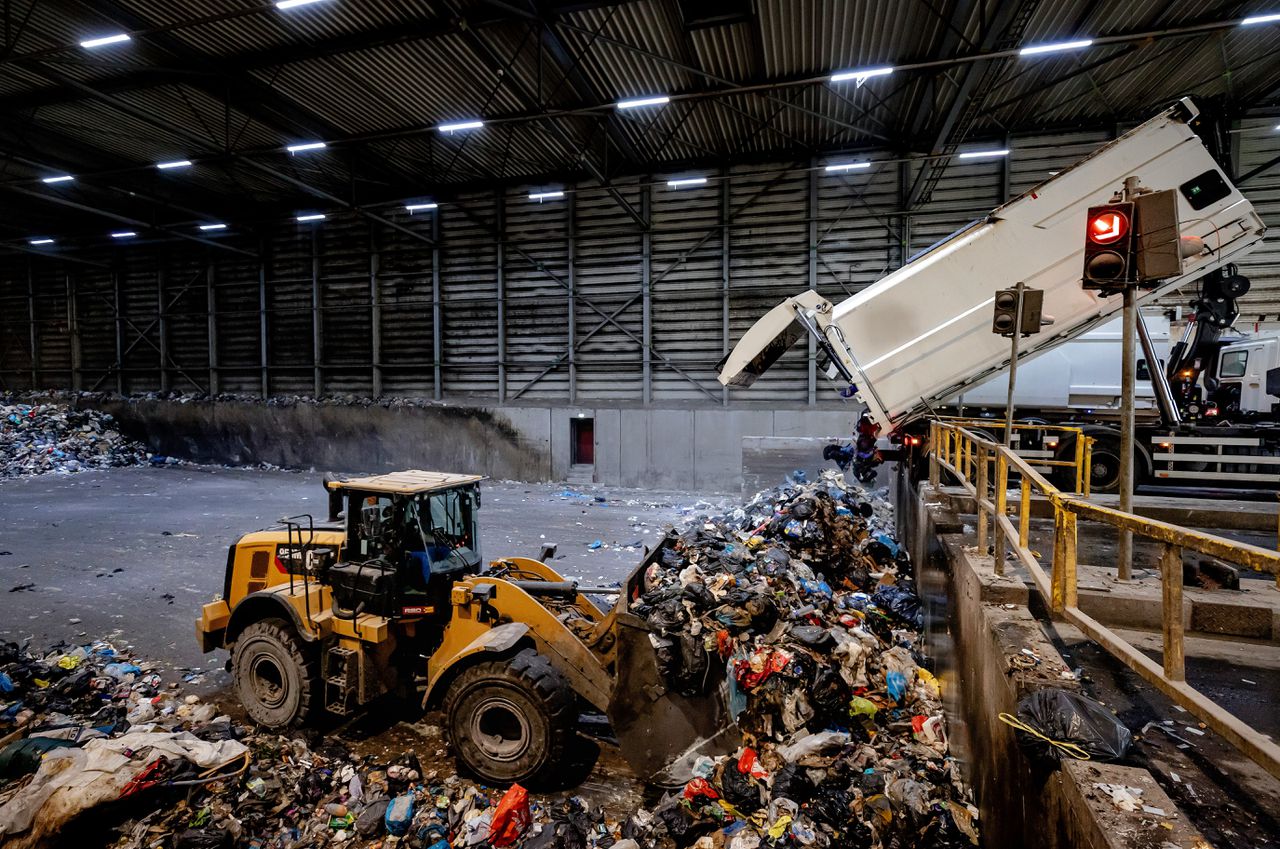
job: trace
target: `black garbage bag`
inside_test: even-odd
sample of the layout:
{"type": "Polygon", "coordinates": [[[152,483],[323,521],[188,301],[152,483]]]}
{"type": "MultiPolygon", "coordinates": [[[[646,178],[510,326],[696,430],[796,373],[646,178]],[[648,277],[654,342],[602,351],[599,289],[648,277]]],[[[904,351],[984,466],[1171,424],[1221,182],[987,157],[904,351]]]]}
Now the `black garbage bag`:
{"type": "Polygon", "coordinates": [[[206,829],[189,829],[179,834],[174,841],[174,849],[230,849],[234,844],[234,839],[230,832],[219,828],[210,828],[206,829]]]}
{"type": "Polygon", "coordinates": [[[725,800],[744,813],[749,814],[757,810],[762,806],[759,786],[750,774],[745,774],[739,771],[737,764],[734,760],[730,759],[724,766],[720,779],[719,787],[725,800]]]}
{"type": "Polygon", "coordinates": [[[1074,744],[1095,760],[1116,761],[1124,758],[1132,741],[1132,734],[1105,706],[1085,696],[1062,689],[1052,688],[1031,693],[1018,703],[1017,719],[1044,737],[1019,729],[1017,734],[1020,745],[1033,757],[1041,761],[1057,763],[1063,755],[1063,750],[1047,741],[1074,744]]]}
{"type": "Polygon", "coordinates": [[[837,831],[842,831],[850,820],[855,819],[851,803],[852,799],[847,782],[836,780],[827,780],[818,786],[814,795],[801,808],[816,821],[827,824],[837,831]]]}
{"type": "Polygon", "coordinates": [[[872,602],[879,608],[891,614],[903,622],[917,629],[923,628],[923,618],[920,598],[912,591],[900,585],[889,585],[877,590],[871,597],[872,602]]]}
{"type": "Polygon", "coordinates": [[[824,728],[847,720],[849,702],[852,696],[852,691],[834,666],[829,664],[821,664],[816,669],[814,679],[808,691],[808,698],[816,713],[816,718],[824,723],[824,728]]]}

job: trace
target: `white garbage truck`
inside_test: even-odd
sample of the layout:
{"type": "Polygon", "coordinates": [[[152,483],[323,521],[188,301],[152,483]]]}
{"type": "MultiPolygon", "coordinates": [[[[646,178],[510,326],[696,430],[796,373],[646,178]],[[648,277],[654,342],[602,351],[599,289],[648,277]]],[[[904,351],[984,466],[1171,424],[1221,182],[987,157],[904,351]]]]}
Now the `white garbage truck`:
{"type": "MultiPolygon", "coordinates": [[[[1198,249],[1182,254],[1180,272],[1137,294],[1140,307],[1168,292],[1203,279],[1222,279],[1233,262],[1260,243],[1266,227],[1251,203],[1236,188],[1193,129],[1199,109],[1186,98],[943,241],[869,287],[835,304],[812,289],[790,297],[759,319],[719,364],[719,380],[726,386],[747,387],[802,337],[813,336],[830,378],[866,407],[866,416],[885,432],[901,432],[922,416],[977,387],[1010,365],[1010,342],[991,330],[996,291],[1021,283],[1043,291],[1043,312],[1053,323],[1023,341],[1018,361],[1031,360],[1113,319],[1123,307],[1121,297],[1082,287],[1086,220],[1090,207],[1108,204],[1131,176],[1150,191],[1174,190],[1181,238],[1198,249]]],[[[1266,427],[1215,428],[1205,435],[1203,418],[1191,422],[1168,410],[1158,425],[1138,434],[1137,481],[1280,483],[1280,440],[1266,427]]],[[[1102,491],[1114,487],[1118,477],[1118,432],[1105,423],[1089,424],[1095,441],[1093,485],[1102,491]]],[[[1061,444],[1056,449],[1068,457],[1075,445],[1061,444]]]]}

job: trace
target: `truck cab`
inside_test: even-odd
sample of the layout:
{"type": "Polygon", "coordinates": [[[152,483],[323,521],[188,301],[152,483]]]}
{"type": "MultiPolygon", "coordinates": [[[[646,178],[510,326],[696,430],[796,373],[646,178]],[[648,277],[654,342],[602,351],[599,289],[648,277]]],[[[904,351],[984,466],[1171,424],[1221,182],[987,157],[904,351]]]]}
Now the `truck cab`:
{"type": "Polygon", "coordinates": [[[1273,334],[1263,334],[1234,341],[1224,345],[1219,350],[1214,373],[1217,383],[1216,387],[1209,397],[1224,418],[1245,419],[1260,416],[1270,416],[1277,401],[1280,385],[1280,338],[1273,334]]]}

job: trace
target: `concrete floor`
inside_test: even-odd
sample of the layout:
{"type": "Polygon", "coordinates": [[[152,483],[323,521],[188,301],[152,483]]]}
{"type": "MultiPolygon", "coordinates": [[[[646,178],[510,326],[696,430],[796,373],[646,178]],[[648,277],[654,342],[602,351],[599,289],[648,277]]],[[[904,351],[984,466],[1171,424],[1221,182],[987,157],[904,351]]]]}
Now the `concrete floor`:
{"type": "MultiPolygon", "coordinates": [[[[146,657],[171,667],[221,668],[225,652],[202,656],[196,644],[193,624],[200,606],[221,593],[227,548],[239,534],[269,526],[282,516],[309,511],[321,518],[327,504],[318,474],[201,467],[122,468],[69,476],[55,475],[0,481],[0,640],[32,639],[34,645],[107,637],[132,646],[146,657]]],[[[486,558],[512,554],[536,556],[545,541],[559,544],[558,570],[589,584],[622,580],[643,556],[642,547],[701,502],[696,496],[601,487],[567,490],[564,485],[487,482],[483,485],[481,548],[486,558]],[[596,551],[588,547],[596,539],[603,543],[596,551]]],[[[216,688],[224,675],[215,672],[207,683],[216,688]]]]}

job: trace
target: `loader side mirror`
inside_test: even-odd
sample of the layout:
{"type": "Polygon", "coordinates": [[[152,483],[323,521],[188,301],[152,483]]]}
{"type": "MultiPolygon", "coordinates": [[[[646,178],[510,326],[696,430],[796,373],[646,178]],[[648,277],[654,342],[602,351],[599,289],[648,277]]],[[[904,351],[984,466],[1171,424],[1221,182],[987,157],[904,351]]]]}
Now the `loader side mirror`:
{"type": "Polygon", "coordinates": [[[330,483],[339,480],[336,476],[326,474],[321,481],[326,492],[328,507],[328,522],[338,522],[342,517],[345,506],[345,493],[341,490],[331,488],[330,483]]]}
{"type": "Polygon", "coordinates": [[[546,543],[541,546],[540,552],[538,558],[539,561],[545,563],[555,557],[558,549],[557,544],[551,543],[546,543]]]}

